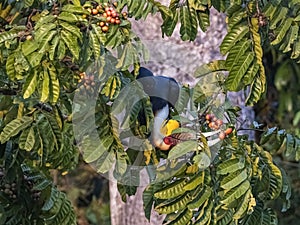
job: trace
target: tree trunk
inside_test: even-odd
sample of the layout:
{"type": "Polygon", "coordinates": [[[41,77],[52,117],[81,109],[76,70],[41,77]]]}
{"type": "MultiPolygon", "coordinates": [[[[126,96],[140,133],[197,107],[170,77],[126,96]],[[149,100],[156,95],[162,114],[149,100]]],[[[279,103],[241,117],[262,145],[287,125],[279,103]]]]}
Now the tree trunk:
{"type": "MultiPolygon", "coordinates": [[[[136,194],[127,198],[127,202],[125,204],[122,200],[117,188],[117,182],[111,178],[109,182],[110,195],[110,199],[111,221],[111,225],[150,225],[162,224],[164,217],[163,215],[159,215],[152,209],[151,220],[150,222],[146,219],[143,208],[143,202],[142,197],[145,186],[141,186],[137,188],[136,194]]],[[[148,177],[145,170],[143,170],[141,173],[141,182],[146,184],[148,177]]]]}

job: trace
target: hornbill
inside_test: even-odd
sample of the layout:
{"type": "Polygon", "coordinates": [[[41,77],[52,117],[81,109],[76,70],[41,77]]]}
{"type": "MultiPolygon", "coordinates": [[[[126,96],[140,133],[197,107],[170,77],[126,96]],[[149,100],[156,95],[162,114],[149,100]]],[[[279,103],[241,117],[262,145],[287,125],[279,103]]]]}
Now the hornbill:
{"type": "MultiPolygon", "coordinates": [[[[174,107],[179,97],[180,87],[176,80],[172,78],[163,76],[154,76],[152,72],[144,67],[140,67],[138,77],[137,75],[137,80],[141,83],[146,94],[150,97],[150,101],[152,105],[152,109],[154,116],[153,128],[150,136],[150,140],[154,146],[160,150],[165,151],[169,150],[178,143],[185,140],[196,139],[195,134],[183,133],[179,133],[172,135],[172,131],[179,128],[180,124],[178,121],[170,119],[170,112],[174,107]]],[[[212,136],[220,132],[218,130],[216,131],[201,133],[206,137],[212,136]]],[[[207,142],[209,146],[213,145],[219,141],[218,137],[217,139],[211,140],[207,142]]]]}

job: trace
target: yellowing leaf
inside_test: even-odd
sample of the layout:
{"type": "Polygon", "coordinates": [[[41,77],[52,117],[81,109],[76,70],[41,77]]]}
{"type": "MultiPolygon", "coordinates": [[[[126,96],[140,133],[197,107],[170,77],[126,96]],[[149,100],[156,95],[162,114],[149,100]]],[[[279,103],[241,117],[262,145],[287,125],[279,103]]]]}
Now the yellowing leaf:
{"type": "Polygon", "coordinates": [[[35,90],[37,86],[37,80],[38,74],[37,76],[37,72],[36,70],[31,74],[29,74],[25,81],[23,89],[24,91],[23,97],[24,99],[28,98],[32,95],[35,90]]]}

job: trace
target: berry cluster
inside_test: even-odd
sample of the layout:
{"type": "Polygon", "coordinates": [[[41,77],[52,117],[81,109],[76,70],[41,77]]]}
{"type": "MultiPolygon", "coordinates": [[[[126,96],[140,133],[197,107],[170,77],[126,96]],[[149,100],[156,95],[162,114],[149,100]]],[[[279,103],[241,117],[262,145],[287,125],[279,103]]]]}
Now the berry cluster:
{"type": "Polygon", "coordinates": [[[28,178],[28,176],[24,175],[24,178],[26,189],[30,191],[31,195],[31,197],[34,201],[38,201],[39,200],[41,195],[41,191],[37,190],[34,189],[34,185],[33,181],[28,178]]]}
{"type": "Polygon", "coordinates": [[[4,169],[3,167],[0,167],[0,176],[1,182],[0,187],[0,191],[5,194],[11,199],[16,199],[17,197],[17,190],[16,186],[17,186],[15,182],[8,182],[3,179],[1,178],[3,178],[5,174],[4,169]]]}
{"type": "MultiPolygon", "coordinates": [[[[105,3],[101,5],[95,2],[92,2],[92,5],[83,6],[89,11],[91,15],[96,17],[100,22],[97,22],[103,32],[107,32],[109,30],[109,26],[114,24],[118,25],[121,23],[121,19],[127,19],[127,14],[128,13],[124,12],[120,14],[116,11],[117,3],[118,2],[114,2],[111,6],[106,3],[105,3]]],[[[83,19],[87,17],[87,15],[83,15],[83,19]]]]}
{"type": "Polygon", "coordinates": [[[83,73],[80,73],[80,79],[78,81],[79,85],[79,89],[82,94],[88,92],[93,93],[95,88],[96,83],[95,82],[94,77],[93,75],[87,76],[85,72],[81,72],[83,73]]]}
{"type": "Polygon", "coordinates": [[[216,130],[220,129],[223,124],[223,121],[222,120],[217,118],[214,114],[207,114],[205,117],[207,125],[208,123],[209,128],[213,129],[211,130],[216,130]]]}
{"type": "Polygon", "coordinates": [[[17,194],[16,191],[17,191],[16,187],[16,183],[14,182],[10,183],[6,183],[2,185],[1,186],[0,191],[4,193],[11,199],[15,199],[17,198],[17,194]]]}
{"type": "MultiPolygon", "coordinates": [[[[211,128],[213,130],[217,130],[221,129],[222,125],[224,124],[222,120],[217,118],[214,114],[206,114],[205,118],[209,128],[211,128]]],[[[226,138],[228,135],[232,133],[233,129],[234,128],[229,127],[224,131],[222,130],[219,134],[219,138],[222,140],[226,138]]]]}

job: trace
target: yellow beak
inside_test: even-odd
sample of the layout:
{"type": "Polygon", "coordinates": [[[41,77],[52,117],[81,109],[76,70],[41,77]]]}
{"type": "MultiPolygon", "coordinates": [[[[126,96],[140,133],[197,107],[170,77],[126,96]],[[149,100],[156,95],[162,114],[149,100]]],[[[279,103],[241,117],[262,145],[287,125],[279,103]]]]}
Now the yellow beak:
{"type": "Polygon", "coordinates": [[[170,119],[170,120],[164,122],[163,126],[161,128],[161,132],[164,136],[168,136],[171,135],[174,130],[179,128],[180,127],[180,123],[176,120],[174,120],[170,119]]]}

